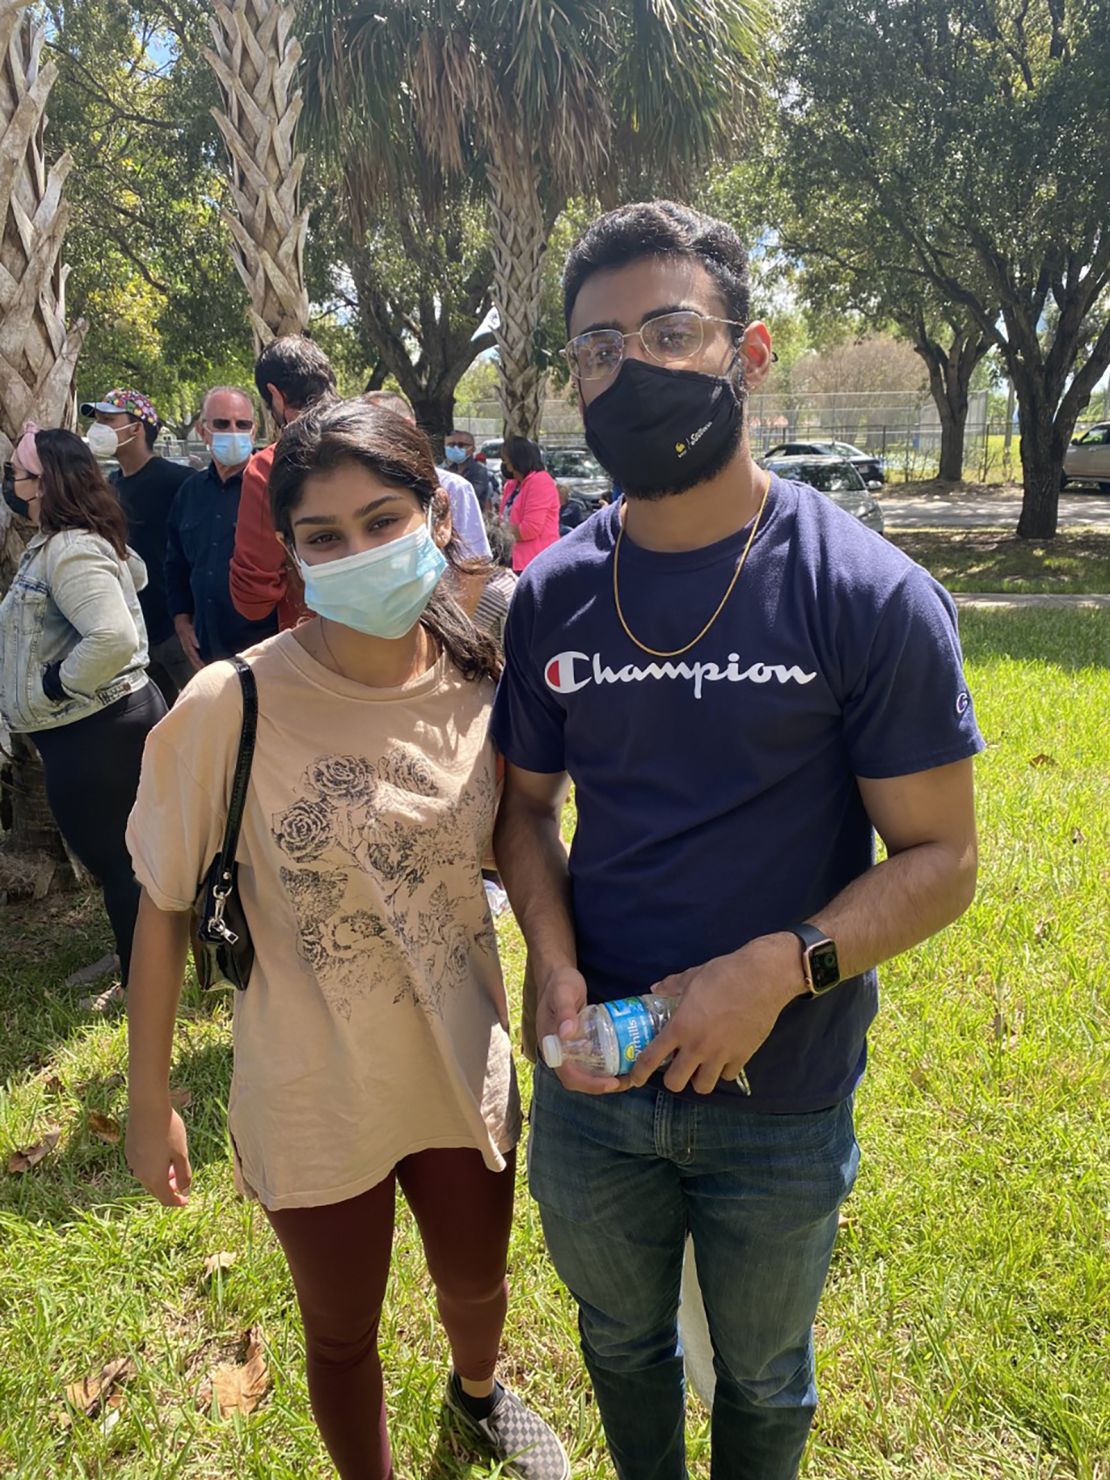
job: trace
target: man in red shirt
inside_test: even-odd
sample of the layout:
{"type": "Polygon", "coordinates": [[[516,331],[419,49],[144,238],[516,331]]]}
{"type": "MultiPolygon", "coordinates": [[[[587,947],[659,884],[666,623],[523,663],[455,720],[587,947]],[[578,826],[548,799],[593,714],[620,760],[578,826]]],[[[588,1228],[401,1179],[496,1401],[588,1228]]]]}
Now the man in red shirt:
{"type": "MultiPolygon", "coordinates": [[[[230,576],[231,601],[241,616],[255,622],[277,610],[279,630],[293,627],[306,616],[299,577],[292,567],[273,527],[267,486],[276,448],[275,442],[254,455],[244,471],[230,576]]],[[[317,401],[336,392],[336,380],[327,357],[315,342],[304,336],[292,335],[274,339],[263,350],[255,366],[255,382],[261,399],[280,429],[286,427],[317,401]]]]}

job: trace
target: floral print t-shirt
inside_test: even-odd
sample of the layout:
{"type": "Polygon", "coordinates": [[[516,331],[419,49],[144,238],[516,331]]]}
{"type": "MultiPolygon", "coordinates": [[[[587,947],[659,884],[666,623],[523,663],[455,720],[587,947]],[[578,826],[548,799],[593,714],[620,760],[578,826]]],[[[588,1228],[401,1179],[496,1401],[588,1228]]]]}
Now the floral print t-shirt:
{"type": "MultiPolygon", "coordinates": [[[[272,1209],[328,1204],[355,1196],[380,1182],[404,1156],[430,1148],[477,1147],[491,1169],[500,1170],[519,1135],[519,1103],[511,1059],[504,988],[480,871],[492,834],[496,795],[495,755],[487,734],[493,683],[466,681],[444,656],[424,675],[398,689],[371,689],[335,675],[308,655],[290,631],[244,653],[258,683],[258,736],[239,847],[239,888],[257,954],[249,985],[234,1001],[234,1071],[228,1115],[240,1187],[272,1209]]],[[[147,741],[139,792],[126,833],[137,877],[159,909],[189,910],[222,839],[242,714],[240,683],[231,664],[217,662],[198,673],[147,741]]]]}

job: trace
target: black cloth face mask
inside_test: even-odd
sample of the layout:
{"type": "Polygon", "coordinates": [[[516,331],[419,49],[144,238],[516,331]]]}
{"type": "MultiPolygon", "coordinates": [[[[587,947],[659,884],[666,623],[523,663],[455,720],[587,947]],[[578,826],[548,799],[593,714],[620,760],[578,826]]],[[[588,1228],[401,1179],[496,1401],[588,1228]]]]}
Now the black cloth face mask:
{"type": "Polygon", "coordinates": [[[739,442],[744,411],[730,375],[714,376],[694,371],[669,369],[636,359],[625,359],[612,385],[584,409],[585,438],[590,449],[621,489],[648,494],[684,490],[700,482],[705,471],[719,462],[723,450],[739,442]]]}
{"type": "Polygon", "coordinates": [[[14,514],[24,519],[29,519],[29,503],[16,493],[16,487],[14,479],[4,478],[0,491],[7,506],[14,514]]]}

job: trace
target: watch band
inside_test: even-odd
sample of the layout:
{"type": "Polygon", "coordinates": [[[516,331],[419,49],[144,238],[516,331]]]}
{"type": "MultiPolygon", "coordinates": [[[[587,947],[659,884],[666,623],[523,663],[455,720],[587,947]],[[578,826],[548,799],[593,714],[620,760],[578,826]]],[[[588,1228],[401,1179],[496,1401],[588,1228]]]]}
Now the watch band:
{"type": "Polygon", "coordinates": [[[786,927],[787,932],[795,935],[807,950],[825,942],[828,938],[817,926],[807,923],[793,924],[786,927]]]}
{"type": "Polygon", "coordinates": [[[819,928],[808,923],[791,924],[784,928],[799,940],[802,946],[802,960],[804,977],[809,995],[818,996],[830,990],[840,982],[835,943],[819,928]],[[816,980],[812,955],[819,950],[831,959],[831,970],[829,962],[824,963],[824,971],[822,980],[816,980]]]}

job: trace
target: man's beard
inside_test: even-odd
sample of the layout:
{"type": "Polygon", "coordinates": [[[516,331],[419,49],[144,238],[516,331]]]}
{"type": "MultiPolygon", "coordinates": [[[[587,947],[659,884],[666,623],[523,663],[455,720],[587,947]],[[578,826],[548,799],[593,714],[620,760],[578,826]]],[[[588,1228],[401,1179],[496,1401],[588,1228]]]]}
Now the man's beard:
{"type": "Polygon", "coordinates": [[[683,494],[700,485],[710,481],[722,473],[733,459],[742,441],[744,430],[744,420],[742,415],[738,420],[733,433],[709,464],[688,478],[668,487],[638,488],[630,485],[621,487],[621,493],[630,500],[655,501],[683,494]]]}

